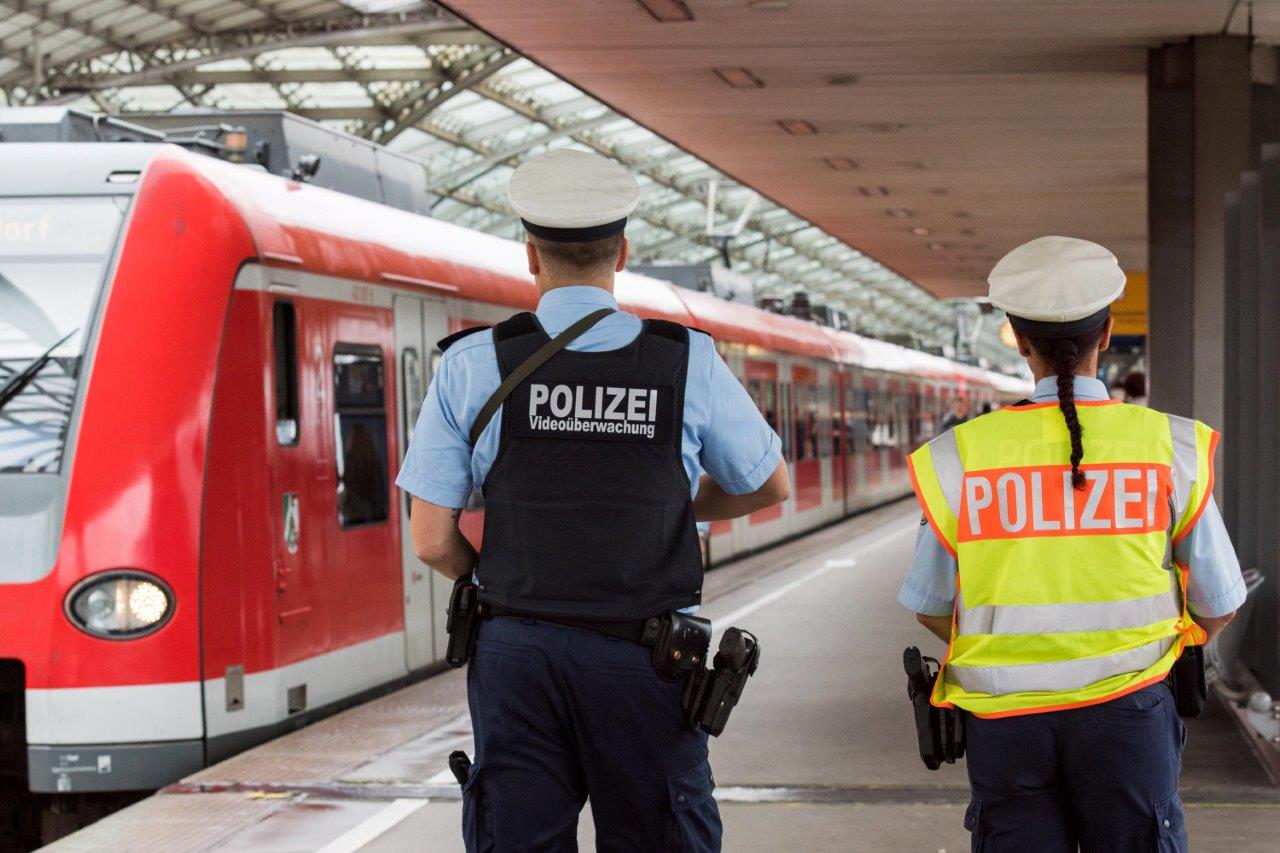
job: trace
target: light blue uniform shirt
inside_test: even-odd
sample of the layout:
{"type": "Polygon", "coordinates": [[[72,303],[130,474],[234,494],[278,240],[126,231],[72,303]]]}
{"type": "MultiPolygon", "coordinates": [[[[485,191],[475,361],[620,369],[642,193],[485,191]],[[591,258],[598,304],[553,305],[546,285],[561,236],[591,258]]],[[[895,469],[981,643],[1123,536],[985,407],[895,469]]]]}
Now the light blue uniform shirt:
{"type": "MultiPolygon", "coordinates": [[[[464,337],[446,351],[433,376],[396,484],[419,499],[448,508],[464,507],[473,489],[480,489],[499,449],[501,411],[493,417],[472,449],[469,440],[470,429],[479,412],[501,381],[492,332],[487,330],[464,337]]],[[[707,473],[729,494],[746,494],[759,489],[781,462],[781,440],[766,422],[748,393],[718,354],[712,339],[705,333],[691,331],[683,415],[682,458],[695,494],[701,473],[707,473]]],[[[535,313],[545,332],[554,337],[580,318],[603,307],[618,309],[613,295],[593,285],[555,288],[542,296],[535,313]]],[[[619,311],[604,318],[567,347],[571,350],[593,352],[617,349],[630,344],[640,332],[643,321],[634,315],[619,311]]]]}
{"type": "MultiPolygon", "coordinates": [[[[1189,567],[1188,608],[1194,615],[1209,618],[1225,615],[1238,609],[1247,596],[1238,560],[1216,503],[1211,495],[1204,512],[1194,527],[1174,548],[1174,557],[1189,567]]],[[[930,526],[922,525],[918,533],[915,553],[908,575],[898,595],[898,601],[908,609],[926,615],[943,616],[952,614],[955,595],[957,561],[942,545],[930,526]]],[[[1074,386],[1077,400],[1104,400],[1109,398],[1105,385],[1096,378],[1076,376],[1074,386]]],[[[1056,377],[1049,377],[1037,382],[1031,402],[1057,402],[1056,377]]]]}

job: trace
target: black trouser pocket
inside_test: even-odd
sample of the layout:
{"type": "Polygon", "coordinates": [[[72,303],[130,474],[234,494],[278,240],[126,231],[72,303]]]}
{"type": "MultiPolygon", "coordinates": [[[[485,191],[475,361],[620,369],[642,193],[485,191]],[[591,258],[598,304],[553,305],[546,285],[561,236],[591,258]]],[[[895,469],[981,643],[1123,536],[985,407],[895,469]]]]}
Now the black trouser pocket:
{"type": "Polygon", "coordinates": [[[972,797],[964,818],[964,828],[971,833],[971,853],[981,853],[984,849],[985,833],[982,820],[982,801],[977,796],[972,797]]]}
{"type": "Polygon", "coordinates": [[[671,815],[666,847],[667,853],[715,853],[721,849],[722,827],[717,805],[713,797],[714,781],[708,761],[704,760],[697,765],[668,778],[671,815]]]}
{"type": "Polygon", "coordinates": [[[495,850],[492,834],[484,817],[484,803],[482,781],[482,765],[476,761],[468,768],[468,778],[462,789],[462,800],[463,804],[462,823],[464,841],[467,853],[490,853],[495,850]]]}
{"type": "Polygon", "coordinates": [[[1155,804],[1155,817],[1158,842],[1156,849],[1162,853],[1187,853],[1189,847],[1183,808],[1179,795],[1176,793],[1163,801],[1155,804]]]}

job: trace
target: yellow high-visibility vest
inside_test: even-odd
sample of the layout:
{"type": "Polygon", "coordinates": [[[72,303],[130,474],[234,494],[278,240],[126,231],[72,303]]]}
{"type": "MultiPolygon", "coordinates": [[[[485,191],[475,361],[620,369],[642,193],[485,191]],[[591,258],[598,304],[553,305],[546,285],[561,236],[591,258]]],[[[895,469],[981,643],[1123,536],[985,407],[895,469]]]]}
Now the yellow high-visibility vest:
{"type": "Polygon", "coordinates": [[[1187,567],[1173,561],[1173,545],[1193,529],[1213,492],[1213,456],[1219,435],[1200,422],[1114,401],[1077,401],[1084,436],[1086,489],[1072,489],[1069,435],[1056,403],[1014,405],[960,425],[912,453],[908,464],[916,494],[936,535],[959,563],[950,647],[931,701],[937,706],[957,706],[984,717],[1010,716],[1100,703],[1164,679],[1185,645],[1203,644],[1205,635],[1186,610],[1187,567]]]}

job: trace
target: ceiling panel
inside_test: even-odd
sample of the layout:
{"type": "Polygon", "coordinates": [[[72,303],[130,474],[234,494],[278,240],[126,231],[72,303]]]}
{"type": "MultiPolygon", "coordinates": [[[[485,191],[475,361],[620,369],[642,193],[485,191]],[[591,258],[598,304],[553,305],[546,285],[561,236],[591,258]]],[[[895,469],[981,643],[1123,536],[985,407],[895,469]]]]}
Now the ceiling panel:
{"type": "MultiPolygon", "coordinates": [[[[1194,34],[1222,31],[1234,0],[797,0],[753,3],[748,0],[685,0],[695,20],[669,23],[655,21],[637,0],[447,0],[444,5],[595,96],[940,295],[979,294],[992,261],[1020,242],[1050,232],[1102,241],[1133,271],[1146,268],[1145,69],[1147,48],[1194,34]],[[745,68],[764,84],[757,88],[730,87],[715,67],[745,68]],[[811,135],[788,135],[778,121],[806,120],[818,131],[811,135]],[[835,171],[828,158],[851,158],[857,168],[835,171]]],[[[1280,2],[1259,3],[1254,27],[1263,38],[1280,26],[1280,2]]],[[[1246,26],[1243,5],[1232,18],[1231,32],[1246,26]]]]}

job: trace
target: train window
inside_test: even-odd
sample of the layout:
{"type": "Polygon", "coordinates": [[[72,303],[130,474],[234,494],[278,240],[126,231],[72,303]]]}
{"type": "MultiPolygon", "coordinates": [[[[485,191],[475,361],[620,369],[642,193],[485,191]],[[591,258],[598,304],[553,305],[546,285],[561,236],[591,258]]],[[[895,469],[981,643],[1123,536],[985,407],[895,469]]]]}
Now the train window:
{"type": "Polygon", "coordinates": [[[335,418],[338,511],[341,527],[348,527],[387,520],[389,504],[384,368],[381,350],[377,346],[339,343],[334,347],[335,418]]]}
{"type": "MultiPolygon", "coordinates": [[[[406,453],[421,409],[425,392],[421,358],[416,348],[408,347],[403,350],[401,356],[403,382],[402,402],[401,407],[404,418],[403,429],[404,441],[401,451],[402,455],[406,453]]],[[[406,514],[411,510],[412,496],[405,491],[404,498],[406,514]]]]}
{"type": "Polygon", "coordinates": [[[406,451],[423,403],[425,390],[421,359],[416,348],[408,347],[402,351],[403,394],[404,430],[406,451]]]}
{"type": "Polygon", "coordinates": [[[7,401],[0,406],[0,474],[56,474],[61,470],[65,445],[99,298],[127,201],[113,198],[14,198],[0,198],[0,351],[0,387],[7,387],[7,401]]]}
{"type": "Polygon", "coordinates": [[[847,452],[845,448],[845,434],[846,414],[842,408],[841,402],[841,384],[831,384],[829,388],[829,407],[830,415],[827,420],[829,425],[830,433],[831,453],[835,456],[840,456],[847,452]]]}
{"type": "Polygon", "coordinates": [[[285,446],[296,446],[299,439],[299,419],[296,312],[293,303],[286,301],[276,301],[273,307],[273,332],[276,435],[279,444],[285,446]]]}
{"type": "Polygon", "coordinates": [[[793,385],[794,402],[793,406],[794,418],[795,458],[800,460],[817,458],[824,455],[820,414],[817,388],[812,385],[793,385]]]}
{"type": "Polygon", "coordinates": [[[775,383],[750,378],[747,383],[747,389],[751,397],[756,404],[758,409],[765,418],[769,426],[776,432],[780,432],[777,416],[777,392],[775,383]]]}

